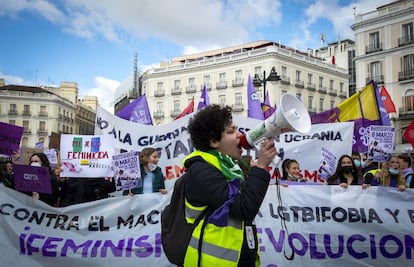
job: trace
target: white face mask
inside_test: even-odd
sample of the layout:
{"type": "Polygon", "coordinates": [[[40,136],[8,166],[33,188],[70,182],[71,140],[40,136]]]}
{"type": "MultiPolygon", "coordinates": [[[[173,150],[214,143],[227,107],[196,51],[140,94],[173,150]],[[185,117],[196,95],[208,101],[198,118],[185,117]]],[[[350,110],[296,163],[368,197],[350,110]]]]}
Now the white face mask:
{"type": "Polygon", "coordinates": [[[151,172],[155,170],[157,167],[157,165],[152,163],[148,163],[148,165],[147,165],[149,169],[151,172]]]}
{"type": "Polygon", "coordinates": [[[30,166],[41,167],[41,163],[39,162],[32,162],[30,165],[30,166]]]}

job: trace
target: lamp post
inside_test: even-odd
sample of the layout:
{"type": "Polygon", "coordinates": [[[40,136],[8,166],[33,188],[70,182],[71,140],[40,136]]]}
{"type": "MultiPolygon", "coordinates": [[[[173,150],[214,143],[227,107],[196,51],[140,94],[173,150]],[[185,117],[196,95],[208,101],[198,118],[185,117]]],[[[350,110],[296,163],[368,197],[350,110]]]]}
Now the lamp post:
{"type": "Polygon", "coordinates": [[[265,100],[266,94],[266,85],[267,81],[275,82],[281,80],[280,76],[277,73],[275,69],[275,67],[272,67],[271,71],[268,77],[266,77],[266,71],[263,71],[263,79],[260,78],[258,74],[255,74],[254,78],[252,82],[255,87],[260,87],[263,83],[263,101],[265,100]]]}

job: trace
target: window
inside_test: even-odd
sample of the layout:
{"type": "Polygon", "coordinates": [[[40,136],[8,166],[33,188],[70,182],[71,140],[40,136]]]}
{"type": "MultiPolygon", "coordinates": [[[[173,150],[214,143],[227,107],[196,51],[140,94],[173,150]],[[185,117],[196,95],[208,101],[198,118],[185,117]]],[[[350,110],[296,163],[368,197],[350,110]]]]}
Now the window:
{"type": "Polygon", "coordinates": [[[15,125],[16,121],[14,120],[9,120],[9,122],[8,123],[12,125],[15,125]]]}
{"type": "Polygon", "coordinates": [[[334,108],[335,106],[335,101],[334,100],[330,100],[330,109],[334,108]]]}
{"type": "Polygon", "coordinates": [[[180,104],[180,100],[174,100],[173,106],[173,110],[176,111],[180,111],[181,109],[180,104]]]}
{"type": "Polygon", "coordinates": [[[260,78],[262,75],[262,68],[260,67],[255,67],[254,70],[254,74],[257,75],[255,74],[259,75],[260,78]]]}
{"type": "Polygon", "coordinates": [[[194,86],[195,78],[189,78],[188,84],[189,82],[189,87],[193,87],[194,86]]]}
{"type": "Polygon", "coordinates": [[[242,95],[241,93],[237,93],[235,96],[235,104],[238,105],[242,105],[242,95]]]}
{"type": "Polygon", "coordinates": [[[402,27],[402,36],[403,40],[402,40],[404,44],[408,42],[413,41],[414,37],[413,23],[409,23],[407,24],[403,24],[402,27]]]}
{"type": "Polygon", "coordinates": [[[324,81],[323,77],[320,76],[319,79],[319,87],[323,87],[323,83],[324,81]]]}
{"type": "Polygon", "coordinates": [[[23,125],[24,131],[28,131],[29,129],[29,121],[27,120],[23,120],[23,125]]]}
{"type": "Polygon", "coordinates": [[[163,102],[157,102],[156,107],[157,105],[157,112],[163,112],[164,108],[163,107],[163,102]]]}
{"type": "Polygon", "coordinates": [[[329,89],[332,90],[334,89],[334,80],[329,80],[329,89]]]}
{"type": "Polygon", "coordinates": [[[225,95],[219,95],[219,105],[222,106],[222,107],[226,105],[226,99],[225,95]]]}
{"type": "Polygon", "coordinates": [[[319,111],[323,111],[324,109],[324,98],[320,98],[319,101],[319,111]]]}
{"type": "Polygon", "coordinates": [[[407,55],[402,58],[402,71],[408,75],[413,73],[414,67],[414,54],[410,54],[412,55],[407,55]]]}
{"type": "Polygon", "coordinates": [[[242,79],[242,70],[236,70],[235,72],[235,76],[236,80],[238,80],[242,79]]]}
{"type": "Polygon", "coordinates": [[[226,73],[220,73],[219,76],[219,81],[221,82],[226,81],[226,73]]]}
{"type": "Polygon", "coordinates": [[[302,97],[301,93],[297,92],[296,95],[297,98],[301,101],[302,101],[302,97]]]}
{"type": "Polygon", "coordinates": [[[175,80],[174,83],[174,89],[179,89],[180,87],[180,80],[175,80]]]}
{"type": "Polygon", "coordinates": [[[210,75],[205,75],[203,78],[204,84],[209,84],[210,82],[210,75]]]}
{"type": "Polygon", "coordinates": [[[17,105],[15,104],[10,104],[10,111],[13,112],[17,112],[17,105]]]}
{"type": "Polygon", "coordinates": [[[39,131],[45,131],[46,127],[44,126],[46,126],[46,122],[44,121],[40,121],[39,124],[39,131]]]}
{"type": "Polygon", "coordinates": [[[301,81],[301,71],[297,70],[296,71],[296,81],[301,81]]]}
{"type": "Polygon", "coordinates": [[[162,91],[163,87],[163,82],[158,82],[157,85],[157,91],[160,92],[162,91]]]}
{"type": "Polygon", "coordinates": [[[372,79],[377,82],[380,81],[381,73],[381,67],[380,62],[372,62],[371,64],[370,62],[370,67],[371,79],[372,79]]]}
{"type": "Polygon", "coordinates": [[[370,33],[369,36],[369,44],[370,48],[375,49],[379,49],[380,47],[380,45],[379,32],[373,32],[375,33],[370,33]]]}
{"type": "Polygon", "coordinates": [[[312,109],[313,107],[313,96],[309,95],[311,96],[308,96],[308,109],[312,109]]]}
{"type": "Polygon", "coordinates": [[[308,84],[313,84],[313,75],[309,73],[308,74],[308,84]]]}
{"type": "Polygon", "coordinates": [[[340,92],[344,92],[344,83],[342,82],[340,82],[340,92]]]}
{"type": "Polygon", "coordinates": [[[287,74],[287,67],[283,66],[282,67],[282,74],[285,75],[287,74]]]}
{"type": "Polygon", "coordinates": [[[24,113],[27,113],[25,114],[30,113],[30,105],[26,105],[25,103],[24,108],[24,113]]]}

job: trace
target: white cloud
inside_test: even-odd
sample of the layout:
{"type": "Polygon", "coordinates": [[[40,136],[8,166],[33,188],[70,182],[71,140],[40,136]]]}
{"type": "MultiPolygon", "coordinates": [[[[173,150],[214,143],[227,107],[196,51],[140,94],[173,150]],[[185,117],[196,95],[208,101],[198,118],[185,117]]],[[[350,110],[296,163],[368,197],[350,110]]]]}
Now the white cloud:
{"type": "Polygon", "coordinates": [[[3,74],[5,73],[0,72],[0,78],[4,79],[6,85],[22,85],[24,84],[29,85],[30,83],[25,82],[24,79],[18,76],[3,74]]]}
{"type": "Polygon", "coordinates": [[[105,109],[109,112],[113,114],[114,110],[113,102],[115,99],[115,93],[116,89],[120,84],[121,82],[110,79],[103,77],[97,76],[94,80],[96,87],[92,88],[87,88],[83,89],[81,88],[79,93],[80,97],[89,96],[97,96],[100,106],[105,109]]]}

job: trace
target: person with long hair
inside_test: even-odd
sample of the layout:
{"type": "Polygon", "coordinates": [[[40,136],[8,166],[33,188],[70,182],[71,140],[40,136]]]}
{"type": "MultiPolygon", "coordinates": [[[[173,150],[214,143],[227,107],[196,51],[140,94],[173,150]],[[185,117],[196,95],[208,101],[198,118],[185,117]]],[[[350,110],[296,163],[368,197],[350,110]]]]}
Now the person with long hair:
{"type": "Polygon", "coordinates": [[[282,163],[282,171],[283,175],[282,176],[282,180],[288,181],[291,182],[307,182],[301,177],[300,176],[300,170],[298,161],[294,159],[285,159],[282,163]]]}
{"type": "Polygon", "coordinates": [[[406,190],[406,182],[403,174],[400,170],[400,165],[398,156],[391,156],[389,161],[382,163],[381,170],[376,172],[375,176],[369,181],[365,181],[363,185],[364,189],[368,187],[369,185],[376,186],[396,187],[400,191],[402,192],[406,190]]]}
{"type": "Polygon", "coordinates": [[[349,187],[347,186],[353,185],[357,185],[361,184],[358,174],[359,173],[355,164],[352,157],[348,155],[345,154],[340,157],[338,161],[336,170],[334,174],[327,179],[328,186],[329,185],[338,185],[345,189],[349,187]]]}

